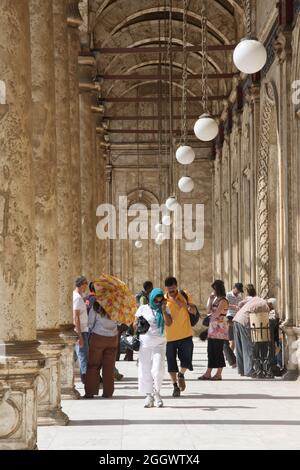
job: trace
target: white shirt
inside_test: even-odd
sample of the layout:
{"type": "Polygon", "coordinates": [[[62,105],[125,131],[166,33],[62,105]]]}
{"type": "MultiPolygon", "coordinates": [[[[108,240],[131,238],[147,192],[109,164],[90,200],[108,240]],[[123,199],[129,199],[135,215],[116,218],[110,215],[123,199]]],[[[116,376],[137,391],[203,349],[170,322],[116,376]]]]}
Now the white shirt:
{"type": "MultiPolygon", "coordinates": [[[[228,299],[229,304],[237,306],[242,299],[242,295],[240,293],[236,296],[233,292],[234,291],[231,291],[226,294],[227,301],[228,299]]],[[[233,317],[236,315],[237,311],[229,307],[228,310],[227,317],[233,317]]]]}
{"type": "Polygon", "coordinates": [[[160,330],[157,326],[155,319],[155,313],[149,305],[143,305],[138,308],[136,313],[136,317],[143,316],[147,320],[150,325],[149,329],[146,334],[140,335],[139,339],[143,347],[149,348],[165,344],[166,340],[165,335],[160,335],[160,330]]]}
{"type": "Polygon", "coordinates": [[[75,290],[73,292],[73,311],[77,309],[80,313],[80,328],[81,332],[88,332],[88,319],[87,308],[85,303],[81,295],[75,290]]]}

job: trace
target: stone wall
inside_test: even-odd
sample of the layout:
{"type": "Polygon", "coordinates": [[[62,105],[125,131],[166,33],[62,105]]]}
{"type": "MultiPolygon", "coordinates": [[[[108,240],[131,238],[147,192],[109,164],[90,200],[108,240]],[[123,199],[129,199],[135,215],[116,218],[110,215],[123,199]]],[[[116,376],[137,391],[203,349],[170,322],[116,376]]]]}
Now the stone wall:
{"type": "Polygon", "coordinates": [[[238,281],[245,283],[251,282],[256,285],[259,295],[265,297],[276,297],[278,301],[278,309],[286,335],[286,364],[290,370],[296,369],[297,359],[291,360],[291,356],[297,347],[295,342],[299,333],[299,167],[297,155],[299,155],[299,105],[293,103],[293,81],[299,79],[299,17],[292,32],[290,26],[273,24],[274,33],[267,36],[274,38],[269,46],[275,51],[273,63],[268,65],[262,73],[261,80],[241,82],[243,93],[242,103],[231,102],[229,106],[232,116],[226,116],[224,142],[219,141],[214,168],[214,189],[213,216],[214,224],[223,229],[214,233],[214,274],[223,278],[227,287],[238,281]]]}

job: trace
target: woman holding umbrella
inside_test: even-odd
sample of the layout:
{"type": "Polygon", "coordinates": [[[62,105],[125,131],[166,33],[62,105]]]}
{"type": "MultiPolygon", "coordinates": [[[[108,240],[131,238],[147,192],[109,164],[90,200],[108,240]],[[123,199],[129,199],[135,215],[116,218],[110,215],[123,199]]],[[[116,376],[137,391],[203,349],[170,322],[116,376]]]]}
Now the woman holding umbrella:
{"type": "Polygon", "coordinates": [[[89,327],[90,333],[89,354],[88,365],[85,382],[85,394],[84,398],[92,398],[99,393],[100,383],[100,371],[102,368],[103,394],[103,398],[111,398],[114,391],[114,383],[115,363],[118,346],[118,332],[117,323],[109,319],[105,310],[96,300],[90,310],[89,317],[89,327]]]}
{"type": "Polygon", "coordinates": [[[91,398],[99,393],[100,379],[100,371],[102,367],[103,391],[103,397],[108,398],[112,397],[114,390],[114,371],[119,339],[118,334],[118,323],[123,323],[129,325],[133,323],[136,310],[136,304],[134,295],[123,282],[114,276],[102,274],[100,277],[94,280],[94,284],[96,300],[89,314],[89,327],[90,335],[88,369],[87,370],[85,384],[85,398],[91,398]]]}

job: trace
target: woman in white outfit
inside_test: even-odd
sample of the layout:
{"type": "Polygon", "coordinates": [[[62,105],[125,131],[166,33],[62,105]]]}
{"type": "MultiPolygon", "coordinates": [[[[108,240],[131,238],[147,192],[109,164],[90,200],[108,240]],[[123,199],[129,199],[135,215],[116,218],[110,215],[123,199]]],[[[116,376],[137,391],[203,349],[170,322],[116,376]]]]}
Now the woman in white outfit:
{"type": "Polygon", "coordinates": [[[149,408],[154,406],[154,404],[158,407],[163,407],[163,402],[160,393],[165,371],[166,340],[164,332],[165,326],[171,325],[172,319],[171,315],[167,313],[163,290],[157,288],[152,290],[149,297],[149,305],[144,305],[139,308],[136,313],[137,318],[141,316],[147,320],[150,326],[146,334],[140,336],[140,344],[138,367],[138,374],[139,392],[146,395],[144,407],[149,408]]]}

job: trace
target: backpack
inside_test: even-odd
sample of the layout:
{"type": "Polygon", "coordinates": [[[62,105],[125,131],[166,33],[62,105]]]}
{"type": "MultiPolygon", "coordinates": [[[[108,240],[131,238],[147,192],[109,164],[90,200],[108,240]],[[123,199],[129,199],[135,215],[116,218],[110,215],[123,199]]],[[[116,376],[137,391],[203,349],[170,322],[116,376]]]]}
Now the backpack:
{"type": "Polygon", "coordinates": [[[146,298],[145,293],[143,290],[141,291],[135,295],[136,302],[138,307],[140,306],[140,301],[141,297],[145,296],[146,298]]]}
{"type": "MultiPolygon", "coordinates": [[[[197,310],[195,315],[188,312],[189,314],[191,326],[194,327],[198,322],[200,318],[200,314],[196,306],[196,310],[197,310]]],[[[180,294],[185,298],[187,304],[189,304],[188,300],[188,296],[184,290],[180,290],[180,294]]]]}

